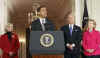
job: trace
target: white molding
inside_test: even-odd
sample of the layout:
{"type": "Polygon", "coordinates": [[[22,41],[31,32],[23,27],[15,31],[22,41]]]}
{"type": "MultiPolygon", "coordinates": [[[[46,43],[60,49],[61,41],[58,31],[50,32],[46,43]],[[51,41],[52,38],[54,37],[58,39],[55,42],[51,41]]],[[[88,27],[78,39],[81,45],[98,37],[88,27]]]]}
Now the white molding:
{"type": "Polygon", "coordinates": [[[83,2],[85,1],[81,0],[75,0],[75,24],[79,26],[82,26],[82,22],[83,12],[84,7],[83,9],[84,6],[84,3],[83,2]]]}
{"type": "Polygon", "coordinates": [[[99,17],[100,11],[100,5],[99,7],[100,3],[99,4],[100,0],[87,0],[88,8],[89,18],[94,19],[96,21],[97,25],[96,26],[96,30],[99,30],[100,32],[100,15],[99,17]]]}
{"type": "Polygon", "coordinates": [[[8,16],[7,5],[6,4],[7,0],[0,0],[0,34],[3,34],[5,31],[5,26],[7,23],[8,16]]]}

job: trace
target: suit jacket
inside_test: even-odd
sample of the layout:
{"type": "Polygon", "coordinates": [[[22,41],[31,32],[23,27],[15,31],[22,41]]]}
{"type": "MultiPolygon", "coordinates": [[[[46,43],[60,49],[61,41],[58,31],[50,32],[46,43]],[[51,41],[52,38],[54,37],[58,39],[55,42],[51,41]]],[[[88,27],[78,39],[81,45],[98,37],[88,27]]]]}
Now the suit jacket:
{"type": "MultiPolygon", "coordinates": [[[[33,21],[31,25],[32,32],[33,31],[42,31],[42,29],[41,24],[39,19],[38,19],[34,21],[33,21]]],[[[51,31],[55,30],[55,26],[54,25],[51,21],[46,18],[46,23],[44,24],[46,31],[51,31]]]]}
{"type": "Polygon", "coordinates": [[[75,25],[73,27],[72,35],[70,35],[69,25],[66,25],[61,28],[61,29],[64,33],[65,48],[66,50],[65,49],[65,53],[69,53],[76,54],[80,53],[80,44],[81,38],[82,36],[80,27],[79,27],[75,25]],[[66,46],[67,43],[72,44],[73,44],[74,42],[75,46],[73,50],[71,50],[68,48],[66,46]]]}
{"type": "Polygon", "coordinates": [[[0,38],[0,47],[3,51],[3,58],[10,58],[9,53],[9,52],[13,52],[14,54],[13,58],[18,58],[18,50],[20,46],[19,40],[17,34],[14,33],[13,32],[11,38],[13,39],[11,40],[8,39],[8,35],[6,34],[2,35],[0,38]]]}
{"type": "Polygon", "coordinates": [[[89,32],[89,30],[86,30],[83,34],[82,47],[83,45],[84,51],[84,55],[89,56],[96,55],[100,55],[100,32],[94,29],[93,30],[92,32],[89,32]],[[88,49],[92,49],[96,50],[92,53],[90,53],[86,51],[88,49]]]}

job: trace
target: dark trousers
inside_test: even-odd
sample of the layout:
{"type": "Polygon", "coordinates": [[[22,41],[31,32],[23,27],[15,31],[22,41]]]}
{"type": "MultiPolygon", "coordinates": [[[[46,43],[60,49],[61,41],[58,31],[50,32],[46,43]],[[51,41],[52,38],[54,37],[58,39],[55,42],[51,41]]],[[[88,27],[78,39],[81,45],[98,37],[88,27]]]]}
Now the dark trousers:
{"type": "Polygon", "coordinates": [[[86,56],[86,58],[100,58],[100,55],[95,55],[97,56],[86,56]]]}
{"type": "Polygon", "coordinates": [[[64,56],[64,58],[80,58],[80,55],[78,54],[69,54],[65,53],[64,56]]]}
{"type": "Polygon", "coordinates": [[[86,58],[86,57],[82,51],[81,54],[81,58],[86,58]]]}

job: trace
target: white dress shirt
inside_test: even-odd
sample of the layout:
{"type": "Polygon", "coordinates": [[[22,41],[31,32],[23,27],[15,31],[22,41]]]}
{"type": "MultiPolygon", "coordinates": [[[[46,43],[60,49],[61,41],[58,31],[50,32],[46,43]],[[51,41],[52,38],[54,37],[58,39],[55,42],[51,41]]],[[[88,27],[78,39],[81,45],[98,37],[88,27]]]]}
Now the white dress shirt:
{"type": "Polygon", "coordinates": [[[45,25],[44,24],[46,23],[46,19],[44,18],[39,18],[40,20],[41,26],[43,31],[47,30],[45,29],[45,25]]]}
{"type": "Polygon", "coordinates": [[[40,23],[43,24],[47,23],[46,22],[46,19],[44,18],[38,18],[40,19],[40,23]]]}
{"type": "Polygon", "coordinates": [[[74,24],[69,24],[69,29],[71,26],[73,31],[73,28],[74,24]]]}
{"type": "MultiPolygon", "coordinates": [[[[73,31],[73,28],[74,24],[69,24],[69,29],[71,26],[73,31]]],[[[69,46],[71,44],[68,43],[65,45],[69,46]]],[[[72,46],[75,47],[75,43],[73,43],[72,46]]]]}

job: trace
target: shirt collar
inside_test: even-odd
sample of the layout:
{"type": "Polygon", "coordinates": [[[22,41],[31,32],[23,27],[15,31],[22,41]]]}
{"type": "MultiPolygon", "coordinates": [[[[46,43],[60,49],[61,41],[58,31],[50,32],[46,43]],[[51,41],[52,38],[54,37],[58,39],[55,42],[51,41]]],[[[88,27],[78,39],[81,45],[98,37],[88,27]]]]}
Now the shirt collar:
{"type": "Polygon", "coordinates": [[[73,30],[73,28],[74,24],[69,24],[69,29],[71,26],[73,30]]]}
{"type": "Polygon", "coordinates": [[[41,24],[46,23],[46,18],[39,18],[41,24]],[[43,20],[45,21],[42,21],[43,20]]]}
{"type": "MultiPolygon", "coordinates": [[[[94,32],[95,31],[94,27],[91,32],[94,32]]],[[[87,31],[90,32],[89,28],[88,27],[87,31]]]]}

